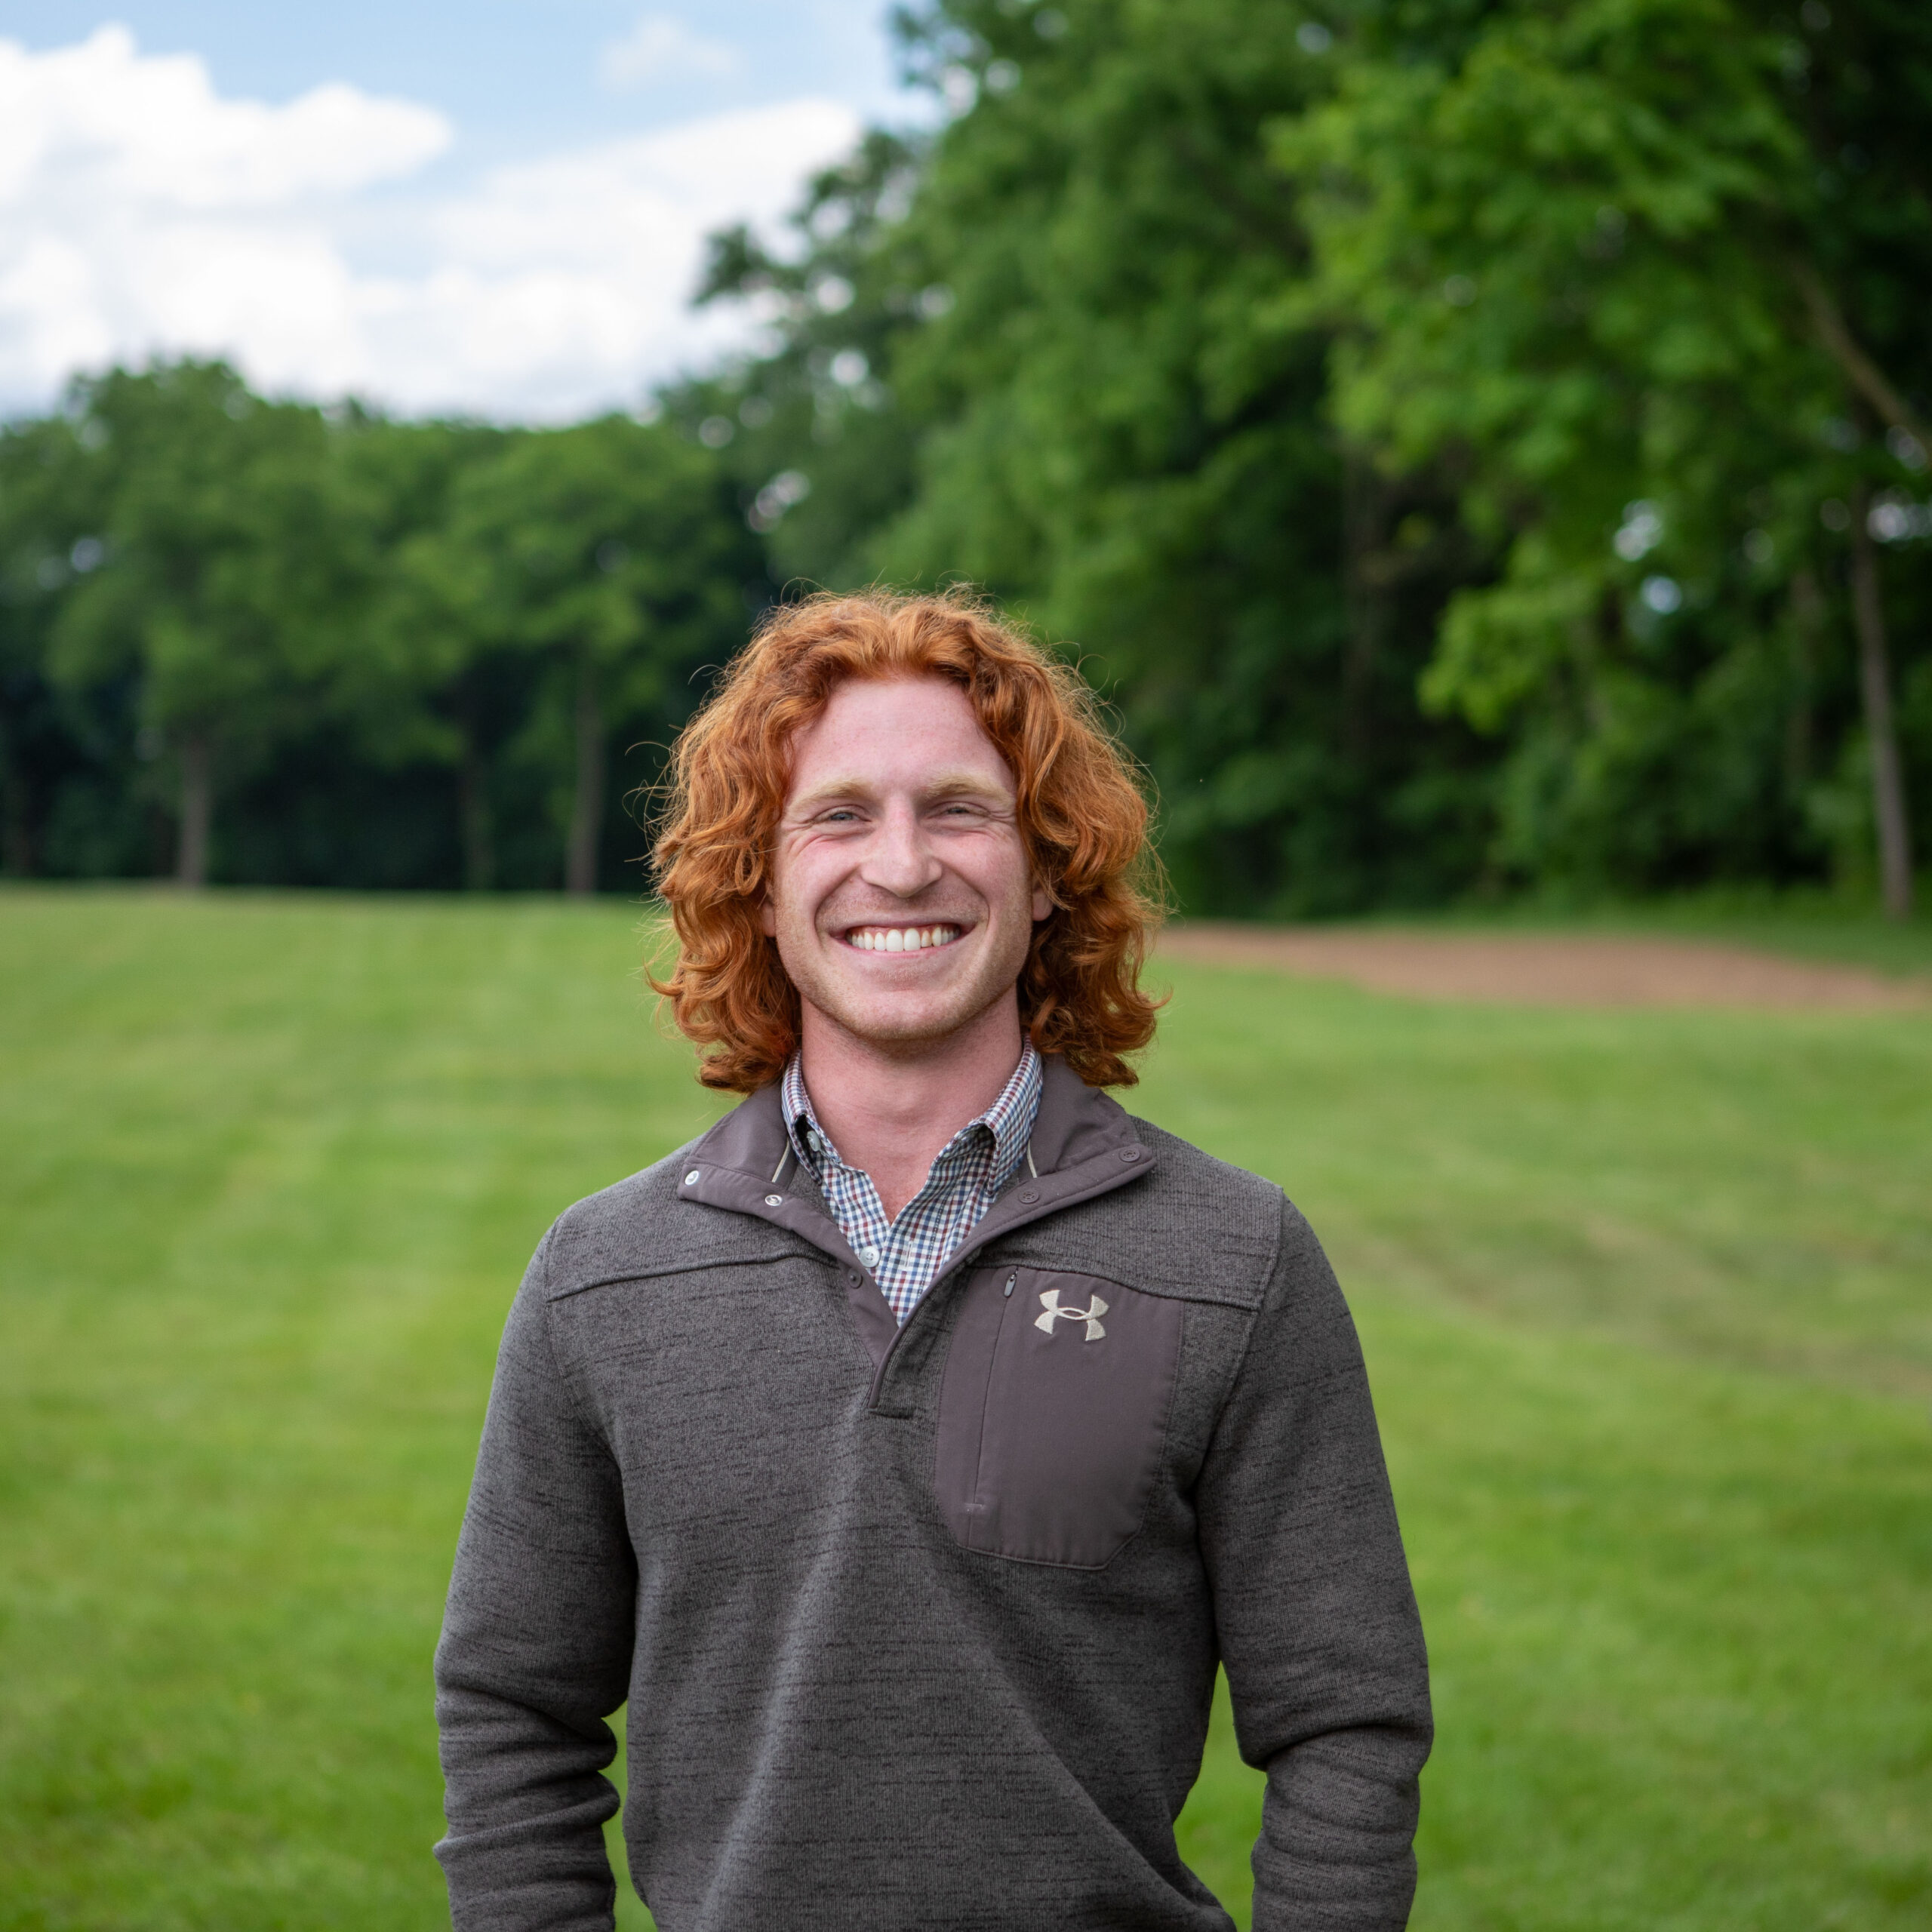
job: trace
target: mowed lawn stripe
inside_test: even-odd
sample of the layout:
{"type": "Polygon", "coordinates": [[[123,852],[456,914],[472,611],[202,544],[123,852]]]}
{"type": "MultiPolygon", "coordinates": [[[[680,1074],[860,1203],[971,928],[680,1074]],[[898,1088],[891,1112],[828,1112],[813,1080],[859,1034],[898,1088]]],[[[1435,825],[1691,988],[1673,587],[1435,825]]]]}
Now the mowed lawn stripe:
{"type": "Polygon", "coordinates": [[[427,1664],[503,1311],[531,1247],[558,1205],[677,1145],[715,1112],[642,1020],[625,919],[602,909],[424,907],[85,894],[0,899],[8,1023],[5,1467],[30,1472],[8,1496],[0,1897],[54,1925],[434,1924],[444,1909],[429,1847],[440,1826],[427,1664]]]}
{"type": "MultiPolygon", "coordinates": [[[[1426,1780],[1418,1928],[1886,1926],[1922,1924],[1932,1906],[1932,1025],[1923,1017],[1518,1011],[1406,1003],[1263,973],[1211,973],[1174,964],[1173,1004],[1135,1105],[1199,1143],[1282,1181],[1323,1235],[1358,1310],[1430,1642],[1442,1737],[1426,1780]]],[[[1183,1828],[1194,1862],[1236,1906],[1259,1801],[1255,1780],[1224,1759],[1209,1767],[1183,1828]]]]}
{"type": "MultiPolygon", "coordinates": [[[[716,1115],[638,986],[635,912],[610,906],[10,889],[0,894],[0,1927],[432,1927],[443,1919],[427,1665],[501,1316],[531,1246],[558,1206],[667,1152],[716,1115]]],[[[1444,1729],[1426,1784],[1419,1927],[1916,1926],[1932,1906],[1932,1511],[1927,1261],[1932,1256],[1932,1025],[1915,1016],[1573,1014],[1428,1008],[1269,975],[1174,967],[1175,1001],[1134,1109],[1287,1184],[1327,1240],[1360,1315],[1431,1640],[1444,1729]]],[[[1233,1757],[1223,1710],[1183,1841],[1241,1914],[1255,1780],[1233,1757]]]]}

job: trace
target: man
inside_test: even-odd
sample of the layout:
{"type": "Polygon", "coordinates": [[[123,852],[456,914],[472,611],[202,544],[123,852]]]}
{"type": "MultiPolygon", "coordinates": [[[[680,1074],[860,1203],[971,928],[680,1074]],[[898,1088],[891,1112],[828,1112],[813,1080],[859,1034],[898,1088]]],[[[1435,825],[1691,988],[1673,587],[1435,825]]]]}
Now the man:
{"type": "Polygon", "coordinates": [[[1425,1658],[1356,1339],[1321,1248],[1281,1191],[1125,1114],[1101,1089],[1127,1084],[1155,1014],[1135,981],[1149,924],[1143,804],[1077,679],[968,601],[868,596],[823,598],[776,612],[678,743],[659,872],[681,948],[666,992],[709,1083],[749,1097],[696,1143],[567,1212],[540,1245],[507,1324],[437,1662],[450,1832],[439,1847],[460,1927],[608,1927],[614,1894],[600,1828],[616,1809],[608,1716],[627,1700],[629,1868],[662,1932],[827,1927],[1203,1932],[1230,1921],[1177,1854],[1172,1826],[1199,1767],[1217,1663],[1226,1668],[1242,1752],[1269,1780],[1255,1864],[1257,1928],[1399,1928],[1412,1896],[1417,1777],[1430,1740],[1425,1658]]]}

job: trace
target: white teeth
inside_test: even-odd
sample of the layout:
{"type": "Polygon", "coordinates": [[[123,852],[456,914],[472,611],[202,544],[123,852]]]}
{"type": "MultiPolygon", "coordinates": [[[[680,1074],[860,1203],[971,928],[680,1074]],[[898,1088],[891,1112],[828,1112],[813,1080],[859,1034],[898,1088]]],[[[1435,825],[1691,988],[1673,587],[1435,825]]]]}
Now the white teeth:
{"type": "Polygon", "coordinates": [[[896,952],[933,949],[951,943],[959,937],[959,928],[944,924],[920,928],[857,928],[848,933],[847,942],[858,949],[896,952]]]}

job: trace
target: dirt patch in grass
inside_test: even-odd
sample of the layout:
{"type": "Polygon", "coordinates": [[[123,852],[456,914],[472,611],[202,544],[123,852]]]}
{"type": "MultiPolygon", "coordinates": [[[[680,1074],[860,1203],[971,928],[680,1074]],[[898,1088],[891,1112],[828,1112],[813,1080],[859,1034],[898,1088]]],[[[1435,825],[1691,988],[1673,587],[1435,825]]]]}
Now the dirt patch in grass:
{"type": "Polygon", "coordinates": [[[1264,927],[1189,920],[1164,931],[1159,949],[1166,957],[1212,964],[1282,970],[1307,976],[1344,979],[1374,991],[1428,998],[1521,1004],[1921,1011],[1932,1003],[1932,982],[1890,978],[1861,968],[1803,961],[1743,947],[1661,937],[1616,934],[1430,932],[1397,929],[1264,927]]]}

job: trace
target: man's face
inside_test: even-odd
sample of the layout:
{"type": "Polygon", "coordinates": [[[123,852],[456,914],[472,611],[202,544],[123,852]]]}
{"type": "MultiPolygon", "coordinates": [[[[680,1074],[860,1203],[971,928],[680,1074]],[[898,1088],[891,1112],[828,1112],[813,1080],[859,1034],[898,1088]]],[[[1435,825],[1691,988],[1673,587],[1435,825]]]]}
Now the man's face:
{"type": "Polygon", "coordinates": [[[913,1050],[955,1034],[1002,1000],[1010,999],[1029,947],[1032,922],[1048,916],[1051,902],[1034,884],[1016,820],[1014,778],[961,689],[948,679],[923,678],[842,684],[817,719],[797,733],[762,924],[806,1004],[856,1038],[879,1048],[913,1050]]]}

